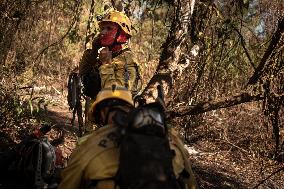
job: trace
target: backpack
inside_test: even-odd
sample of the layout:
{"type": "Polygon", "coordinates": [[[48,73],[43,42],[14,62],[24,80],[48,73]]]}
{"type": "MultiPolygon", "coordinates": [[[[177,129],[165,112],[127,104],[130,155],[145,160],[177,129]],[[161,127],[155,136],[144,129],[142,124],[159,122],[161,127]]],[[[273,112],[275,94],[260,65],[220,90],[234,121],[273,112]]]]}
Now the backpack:
{"type": "Polygon", "coordinates": [[[54,172],[55,168],[55,153],[54,149],[46,138],[39,139],[34,139],[26,141],[22,144],[19,153],[19,159],[15,163],[17,172],[21,178],[22,183],[24,183],[25,187],[28,188],[32,187],[37,189],[38,188],[43,188],[46,183],[52,176],[54,172]]]}
{"type": "Polygon", "coordinates": [[[80,100],[81,90],[81,81],[78,73],[74,72],[71,72],[68,79],[68,83],[67,88],[68,86],[68,91],[67,98],[68,104],[71,110],[73,110],[76,106],[79,100],[80,100]]]}
{"type": "Polygon", "coordinates": [[[116,178],[116,184],[122,189],[165,189],[175,189],[182,188],[173,171],[172,160],[174,156],[174,152],[170,148],[168,137],[168,131],[165,122],[165,116],[163,108],[161,104],[157,103],[146,104],[134,109],[129,115],[128,126],[123,129],[121,133],[120,148],[119,166],[116,178]]]}
{"type": "MultiPolygon", "coordinates": [[[[56,169],[58,164],[56,164],[60,157],[58,157],[54,146],[58,145],[61,143],[59,139],[56,139],[50,142],[47,137],[43,136],[38,136],[34,133],[26,137],[23,141],[22,141],[10,150],[3,153],[0,158],[1,160],[1,169],[0,188],[10,189],[40,189],[48,187],[49,189],[56,188],[55,177],[56,169]],[[8,165],[3,166],[2,162],[3,163],[8,165]],[[6,157],[3,155],[7,154],[6,157]]],[[[44,126],[35,132],[45,134],[50,130],[50,126],[44,126]]]]}
{"type": "Polygon", "coordinates": [[[99,70],[97,69],[95,69],[95,71],[87,73],[83,75],[82,76],[83,90],[83,94],[93,99],[95,99],[97,95],[101,89],[101,79],[99,74],[99,70]]]}

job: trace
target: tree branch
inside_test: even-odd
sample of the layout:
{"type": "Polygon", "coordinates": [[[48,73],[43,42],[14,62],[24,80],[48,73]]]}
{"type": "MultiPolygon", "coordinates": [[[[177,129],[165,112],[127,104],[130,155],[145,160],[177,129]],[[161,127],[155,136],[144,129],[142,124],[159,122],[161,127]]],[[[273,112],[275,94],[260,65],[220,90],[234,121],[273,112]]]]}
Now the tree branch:
{"type": "Polygon", "coordinates": [[[180,117],[188,115],[195,115],[210,111],[219,109],[223,108],[227,108],[233,106],[244,103],[249,102],[257,101],[262,100],[265,98],[262,94],[255,95],[251,95],[247,93],[242,93],[242,94],[234,96],[229,97],[224,99],[219,99],[211,101],[206,102],[202,102],[197,104],[193,106],[184,108],[185,109],[180,108],[178,109],[182,109],[179,111],[171,111],[167,112],[171,118],[176,117],[180,117]]]}
{"type": "Polygon", "coordinates": [[[271,55],[277,46],[281,38],[284,31],[284,17],[282,17],[278,24],[278,26],[276,32],[273,34],[272,39],[269,45],[260,62],[253,75],[249,80],[248,85],[251,85],[256,83],[261,76],[263,72],[266,65],[266,64],[271,57],[271,55]]]}

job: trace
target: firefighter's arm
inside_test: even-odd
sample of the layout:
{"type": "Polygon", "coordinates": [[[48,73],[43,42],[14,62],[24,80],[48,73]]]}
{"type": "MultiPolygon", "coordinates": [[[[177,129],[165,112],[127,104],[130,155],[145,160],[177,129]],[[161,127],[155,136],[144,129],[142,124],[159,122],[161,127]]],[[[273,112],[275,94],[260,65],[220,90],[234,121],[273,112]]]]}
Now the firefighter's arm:
{"type": "Polygon", "coordinates": [[[192,172],[191,164],[188,158],[189,156],[187,151],[185,150],[184,145],[184,144],[178,135],[178,134],[175,130],[171,129],[170,130],[170,143],[171,147],[175,152],[175,156],[173,160],[173,167],[177,178],[181,176],[186,188],[187,189],[196,189],[198,188],[193,171],[192,172]],[[182,175],[184,170],[189,175],[182,175]]]}
{"type": "Polygon", "coordinates": [[[59,189],[80,189],[82,184],[82,180],[84,171],[84,166],[85,166],[80,157],[82,157],[82,154],[78,153],[80,151],[74,151],[69,160],[68,163],[67,167],[62,171],[61,175],[62,179],[58,188],[59,189]]]}
{"type": "Polygon", "coordinates": [[[99,70],[101,81],[101,87],[104,88],[111,88],[113,84],[114,85],[119,86],[123,86],[123,79],[117,76],[122,76],[123,74],[124,73],[120,71],[119,67],[120,67],[115,60],[112,59],[112,52],[106,47],[99,49],[99,59],[101,63],[101,67],[100,65],[99,70]]]}
{"type": "Polygon", "coordinates": [[[100,67],[100,63],[97,59],[98,55],[98,51],[101,47],[99,40],[99,38],[98,36],[93,40],[92,45],[92,49],[89,49],[85,50],[79,64],[79,73],[81,76],[88,73],[92,72],[94,69],[98,69],[99,65],[100,67]]]}
{"type": "Polygon", "coordinates": [[[102,64],[111,64],[112,58],[112,53],[109,49],[108,47],[104,47],[100,49],[98,53],[98,55],[99,59],[102,64]]]}
{"type": "Polygon", "coordinates": [[[85,50],[83,55],[80,61],[79,66],[79,74],[82,75],[89,73],[93,71],[94,67],[99,67],[99,62],[97,60],[97,52],[91,49],[86,49],[88,50],[85,50]]]}

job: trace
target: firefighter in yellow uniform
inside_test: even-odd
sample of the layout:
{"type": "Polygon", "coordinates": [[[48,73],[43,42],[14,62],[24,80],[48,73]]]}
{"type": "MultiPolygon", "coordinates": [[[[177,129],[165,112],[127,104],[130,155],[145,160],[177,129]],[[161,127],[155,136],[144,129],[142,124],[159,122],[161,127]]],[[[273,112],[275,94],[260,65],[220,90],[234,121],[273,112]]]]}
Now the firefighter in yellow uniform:
{"type": "MultiPolygon", "coordinates": [[[[111,11],[105,15],[99,23],[100,32],[96,38],[92,41],[92,49],[85,50],[79,65],[79,73],[82,79],[85,95],[91,98],[91,103],[93,102],[101,88],[108,88],[110,83],[121,87],[125,87],[132,92],[133,95],[137,94],[141,87],[141,80],[137,62],[134,58],[132,53],[127,44],[132,35],[131,32],[131,28],[132,28],[130,19],[123,13],[118,11],[111,11]]],[[[87,121],[87,130],[92,130],[90,122],[87,121]]]]}
{"type": "MultiPolygon", "coordinates": [[[[99,92],[97,96],[96,101],[92,104],[90,112],[90,117],[92,120],[105,126],[100,127],[87,137],[85,141],[80,144],[73,152],[68,162],[67,166],[62,173],[62,180],[59,186],[59,189],[85,189],[89,188],[102,189],[113,189],[118,187],[115,183],[115,177],[116,177],[119,165],[119,155],[120,153],[117,141],[119,134],[119,126],[114,121],[115,114],[118,114],[123,117],[127,115],[134,107],[131,92],[122,88],[113,88],[111,89],[104,89],[99,92]]],[[[193,189],[197,188],[195,180],[188,157],[187,151],[184,148],[183,143],[176,132],[172,129],[169,129],[170,148],[175,151],[175,155],[172,161],[173,168],[176,178],[179,178],[185,171],[189,176],[183,179],[184,184],[186,189],[193,189]]]]}
{"type": "Polygon", "coordinates": [[[93,41],[92,48],[85,51],[79,65],[79,73],[83,79],[83,84],[86,89],[95,90],[93,86],[97,84],[95,78],[91,78],[93,73],[100,73],[101,79],[100,77],[101,82],[95,93],[92,93],[92,91],[87,91],[87,93],[91,98],[95,99],[96,94],[100,91],[100,88],[104,88],[108,87],[106,84],[106,80],[111,80],[115,77],[116,86],[125,87],[129,90],[134,94],[138,93],[137,83],[140,78],[137,62],[127,44],[128,40],[132,37],[131,30],[132,26],[130,20],[124,13],[117,11],[111,11],[103,17],[99,24],[100,32],[97,37],[93,41]],[[107,60],[101,57],[99,53],[108,54],[107,61],[109,61],[107,65],[103,63],[107,60]]]}

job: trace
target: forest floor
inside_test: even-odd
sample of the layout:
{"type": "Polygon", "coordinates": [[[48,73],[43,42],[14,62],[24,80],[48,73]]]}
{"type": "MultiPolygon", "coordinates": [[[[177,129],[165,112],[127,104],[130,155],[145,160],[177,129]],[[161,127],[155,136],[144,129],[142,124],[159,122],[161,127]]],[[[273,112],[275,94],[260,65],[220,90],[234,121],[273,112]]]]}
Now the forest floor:
{"type": "MultiPolygon", "coordinates": [[[[238,120],[248,123],[241,127],[236,124],[232,129],[223,127],[225,118],[220,117],[222,112],[215,112],[215,117],[210,114],[205,115],[202,119],[207,121],[189,129],[190,135],[186,147],[190,154],[190,158],[200,189],[231,189],[239,188],[284,189],[283,157],[278,157],[278,161],[274,160],[266,155],[261,155],[261,148],[259,153],[255,153],[250,149],[255,146],[249,139],[254,137],[256,131],[248,127],[257,120],[238,120]]],[[[60,95],[49,97],[53,100],[47,107],[44,119],[55,125],[49,135],[50,139],[58,137],[60,130],[65,130],[65,142],[59,146],[63,153],[63,157],[67,160],[75,147],[78,136],[78,123],[73,127],[71,123],[72,114],[67,104],[66,95],[60,95]]],[[[12,140],[17,140],[17,131],[5,130],[6,134],[11,136],[12,140]]],[[[250,114],[257,114],[257,111],[248,109],[250,114]]],[[[237,115],[228,115],[234,118],[239,119],[237,115]]],[[[243,113],[248,116],[248,111],[243,113]]]]}

